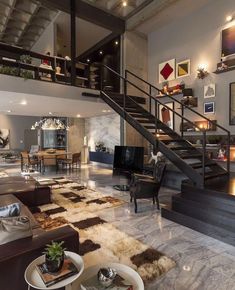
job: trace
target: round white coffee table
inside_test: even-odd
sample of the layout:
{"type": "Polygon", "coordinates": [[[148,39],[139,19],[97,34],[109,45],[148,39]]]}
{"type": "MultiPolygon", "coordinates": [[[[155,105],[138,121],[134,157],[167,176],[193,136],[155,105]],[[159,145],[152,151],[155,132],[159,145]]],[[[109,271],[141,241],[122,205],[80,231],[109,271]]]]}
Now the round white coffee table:
{"type": "Polygon", "coordinates": [[[46,286],[40,276],[36,268],[36,265],[44,262],[45,260],[45,255],[43,255],[37,258],[29,264],[25,271],[24,278],[28,285],[28,290],[32,287],[38,289],[43,290],[50,289],[48,290],[55,289],[65,287],[66,290],[68,290],[72,289],[72,284],[82,273],[84,269],[84,265],[83,260],[79,255],[73,252],[67,251],[65,251],[65,255],[72,260],[72,261],[79,270],[79,272],[78,273],[59,282],[51,286],[47,287],[46,286]]]}
{"type": "Polygon", "coordinates": [[[128,266],[122,264],[114,263],[106,263],[102,264],[98,264],[94,266],[88,267],[90,268],[85,269],[81,276],[77,279],[72,288],[78,290],[82,289],[80,290],[86,289],[82,286],[82,282],[85,281],[98,273],[99,269],[103,267],[109,267],[115,269],[120,276],[121,276],[132,284],[134,290],[144,290],[144,284],[141,278],[138,273],[128,266]]]}

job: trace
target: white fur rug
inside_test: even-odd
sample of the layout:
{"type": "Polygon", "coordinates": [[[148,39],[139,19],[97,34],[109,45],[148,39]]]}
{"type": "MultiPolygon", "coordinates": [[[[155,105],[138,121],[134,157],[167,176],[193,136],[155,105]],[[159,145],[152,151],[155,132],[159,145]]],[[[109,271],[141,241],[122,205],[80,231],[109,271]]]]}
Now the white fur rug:
{"type": "Polygon", "coordinates": [[[120,200],[86,188],[82,188],[82,186],[76,183],[68,183],[61,186],[54,186],[52,190],[52,195],[53,203],[39,207],[38,212],[34,214],[36,218],[45,230],[50,230],[68,224],[79,232],[80,240],[80,248],[84,261],[86,267],[102,262],[116,262],[128,265],[137,271],[145,281],[151,280],[165,273],[175,266],[175,262],[171,259],[146,245],[134,238],[121,231],[111,224],[107,222],[98,216],[97,212],[108,207],[123,205],[124,201],[120,200]]]}

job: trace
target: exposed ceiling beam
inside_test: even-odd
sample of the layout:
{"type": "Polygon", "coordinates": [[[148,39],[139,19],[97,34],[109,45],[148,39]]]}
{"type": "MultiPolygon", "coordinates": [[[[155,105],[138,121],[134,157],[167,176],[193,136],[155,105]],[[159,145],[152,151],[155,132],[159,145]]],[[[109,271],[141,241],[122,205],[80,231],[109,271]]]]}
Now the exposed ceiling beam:
{"type": "Polygon", "coordinates": [[[88,57],[90,55],[94,52],[96,51],[104,45],[106,44],[116,37],[117,37],[121,34],[115,33],[114,32],[110,34],[103,39],[87,50],[80,55],[76,58],[77,60],[78,61],[88,57]]]}
{"type": "MultiPolygon", "coordinates": [[[[125,21],[98,8],[80,0],[76,0],[76,16],[80,18],[112,31],[113,32],[121,34],[125,31],[125,21]]],[[[70,1],[68,0],[39,0],[42,4],[50,8],[57,9],[64,12],[69,13],[70,13],[70,1]]]]}
{"type": "Polygon", "coordinates": [[[129,30],[133,30],[141,24],[152,17],[156,15],[164,9],[168,7],[170,5],[179,0],[160,0],[156,1],[156,0],[150,3],[143,9],[133,16],[127,20],[126,25],[126,29],[129,30]]]}

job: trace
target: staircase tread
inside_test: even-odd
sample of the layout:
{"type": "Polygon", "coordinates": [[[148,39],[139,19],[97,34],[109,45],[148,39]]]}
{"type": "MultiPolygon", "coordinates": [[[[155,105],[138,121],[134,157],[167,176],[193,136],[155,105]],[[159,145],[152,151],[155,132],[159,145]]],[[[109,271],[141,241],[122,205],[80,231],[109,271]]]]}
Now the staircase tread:
{"type": "Polygon", "coordinates": [[[223,171],[217,172],[213,171],[209,173],[206,173],[205,175],[205,179],[215,178],[218,177],[223,176],[229,174],[225,171],[223,171]]]}
{"type": "Polygon", "coordinates": [[[225,216],[231,219],[235,219],[235,217],[234,213],[232,213],[223,209],[217,208],[210,205],[204,204],[206,203],[200,202],[195,200],[187,199],[181,196],[181,193],[180,193],[173,196],[172,197],[172,201],[177,201],[184,203],[186,206],[186,204],[190,204],[192,207],[194,203],[196,206],[197,204],[196,208],[199,208],[203,210],[213,209],[213,213],[214,212],[217,214],[225,216]],[[201,206],[198,206],[199,205],[201,206]]]}
{"type": "MultiPolygon", "coordinates": [[[[203,167],[202,166],[202,162],[198,162],[198,163],[191,164],[189,165],[195,169],[203,167]]],[[[215,162],[206,162],[205,165],[207,167],[212,166],[216,166],[219,165],[215,162]]]]}
{"type": "Polygon", "coordinates": [[[179,153],[179,157],[182,159],[193,158],[198,157],[202,157],[202,154],[200,153],[196,153],[198,154],[182,154],[180,155],[179,153]]]}

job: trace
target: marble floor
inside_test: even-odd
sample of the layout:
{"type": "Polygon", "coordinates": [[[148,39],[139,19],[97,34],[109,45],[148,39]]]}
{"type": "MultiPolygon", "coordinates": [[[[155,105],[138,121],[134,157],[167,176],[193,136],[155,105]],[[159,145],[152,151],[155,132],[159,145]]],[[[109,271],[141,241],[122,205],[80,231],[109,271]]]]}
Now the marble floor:
{"type": "MultiPolygon", "coordinates": [[[[99,216],[112,223],[121,230],[160,251],[172,258],[176,261],[176,267],[158,279],[153,281],[146,286],[145,290],[171,290],[175,289],[180,290],[198,290],[211,289],[215,290],[235,289],[235,247],[229,245],[185,227],[165,219],[161,218],[161,214],[150,200],[140,200],[138,203],[138,214],[134,213],[133,205],[129,203],[129,197],[128,192],[120,192],[113,189],[112,185],[120,183],[123,184],[126,182],[125,177],[120,180],[112,177],[112,170],[108,168],[88,165],[83,165],[81,170],[75,171],[71,174],[67,173],[68,176],[84,184],[101,192],[108,193],[113,196],[128,201],[125,205],[115,208],[106,209],[99,212],[99,216]]],[[[172,196],[176,191],[166,188],[161,188],[159,197],[161,204],[167,204],[172,196]]],[[[19,169],[15,168],[5,169],[11,175],[19,173],[19,169]]],[[[45,174],[47,177],[56,173],[50,172],[45,174]]],[[[59,175],[64,176],[67,172],[60,172],[59,175]]]]}

